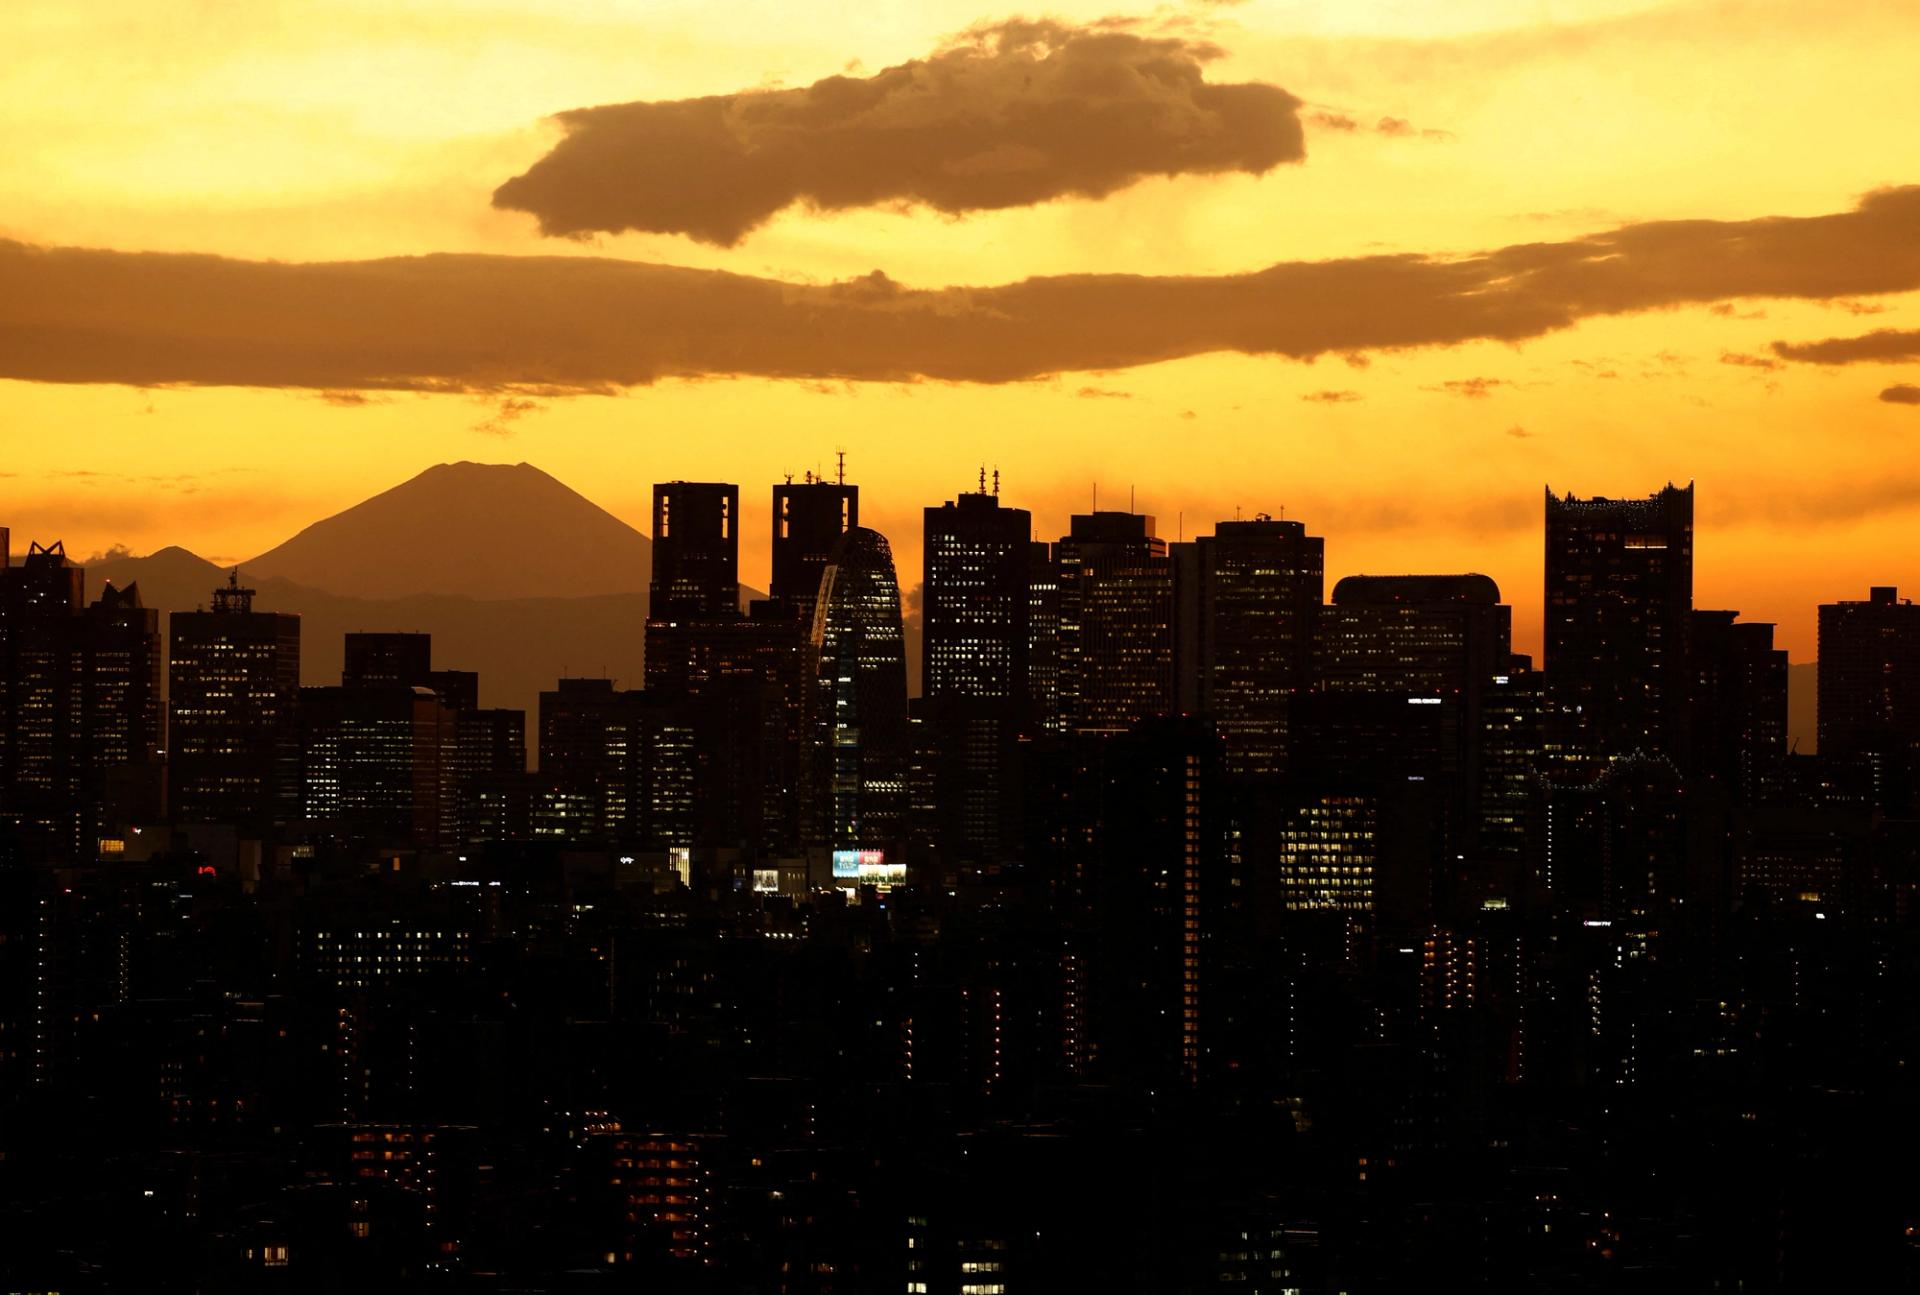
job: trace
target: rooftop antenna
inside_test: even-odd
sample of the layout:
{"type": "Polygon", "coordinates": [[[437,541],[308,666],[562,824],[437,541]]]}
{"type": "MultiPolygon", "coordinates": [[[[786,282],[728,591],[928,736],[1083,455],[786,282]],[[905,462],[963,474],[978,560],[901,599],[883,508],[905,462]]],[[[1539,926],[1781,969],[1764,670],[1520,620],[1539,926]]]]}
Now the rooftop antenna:
{"type": "Polygon", "coordinates": [[[1180,509],[1177,513],[1177,542],[1184,542],[1184,511],[1180,509]]]}
{"type": "Polygon", "coordinates": [[[1000,493],[1000,473],[997,465],[993,471],[993,495],[997,498],[1000,493]]]}
{"type": "Polygon", "coordinates": [[[789,471],[784,474],[785,484],[790,486],[792,482],[792,473],[789,471]]]}
{"type": "Polygon", "coordinates": [[[979,493],[985,495],[987,491],[986,470],[983,462],[979,470],[979,493]]]}
{"type": "Polygon", "coordinates": [[[1130,483],[1129,492],[1129,514],[1135,513],[1135,487],[1130,483]]]}
{"type": "Polygon", "coordinates": [[[846,452],[844,448],[837,450],[837,484],[845,485],[845,462],[846,452]]]}
{"type": "Polygon", "coordinates": [[[1093,484],[1093,494],[1092,511],[1098,513],[1098,484],[1096,480],[1093,484]]]}

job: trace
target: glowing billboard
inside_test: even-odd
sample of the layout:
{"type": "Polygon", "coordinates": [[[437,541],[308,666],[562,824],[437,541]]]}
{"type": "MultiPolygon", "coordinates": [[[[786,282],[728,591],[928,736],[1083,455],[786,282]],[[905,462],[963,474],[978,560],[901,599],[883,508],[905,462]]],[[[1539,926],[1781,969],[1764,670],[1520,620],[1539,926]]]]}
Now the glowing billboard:
{"type": "Polygon", "coordinates": [[[905,881],[906,867],[904,863],[889,863],[883,850],[865,850],[835,849],[832,854],[832,875],[838,881],[845,881],[857,884],[884,885],[900,884],[905,881]]]}

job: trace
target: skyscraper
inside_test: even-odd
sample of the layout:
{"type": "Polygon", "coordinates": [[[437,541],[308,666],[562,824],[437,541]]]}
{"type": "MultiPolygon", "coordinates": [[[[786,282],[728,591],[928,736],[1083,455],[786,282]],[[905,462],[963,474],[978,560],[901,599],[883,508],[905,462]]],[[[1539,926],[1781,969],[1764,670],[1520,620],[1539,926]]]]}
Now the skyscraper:
{"type": "Polygon", "coordinates": [[[1788,652],[1773,647],[1773,624],[1740,622],[1736,611],[1693,611],[1689,645],[1690,739],[1691,774],[1720,787],[1736,803],[1754,805],[1772,801],[1785,785],[1783,765],[1787,754],[1788,652]]]}
{"type": "Polygon", "coordinates": [[[1693,567],[1693,487],[1668,486],[1645,500],[1546,496],[1545,597],[1545,670],[1552,709],[1548,726],[1567,734],[1556,742],[1577,764],[1620,757],[1639,750],[1682,758],[1686,739],[1687,693],[1685,684],[1693,567]]]}
{"type": "Polygon", "coordinates": [[[1263,515],[1251,521],[1220,521],[1213,534],[1174,547],[1177,592],[1177,699],[1179,708],[1212,716],[1227,746],[1229,770],[1235,773],[1268,777],[1285,770],[1288,746],[1288,709],[1291,692],[1311,686],[1314,625],[1324,591],[1324,544],[1299,522],[1274,520],[1263,515]]]}
{"type": "Polygon", "coordinates": [[[1452,698],[1450,714],[1456,724],[1451,759],[1460,776],[1459,791],[1471,797],[1478,780],[1481,697],[1496,676],[1505,674],[1511,651],[1511,608],[1501,603],[1498,586],[1486,575],[1349,576],[1337,582],[1330,605],[1321,610],[1314,655],[1317,684],[1329,692],[1383,692],[1452,698]]]}
{"type": "Polygon", "coordinates": [[[300,617],[253,609],[253,590],[241,588],[239,571],[228,576],[227,588],[213,591],[213,611],[176,611],[169,624],[169,718],[167,750],[171,811],[178,822],[229,822],[255,830],[300,818],[300,738],[294,712],[300,698],[300,617]]]}
{"type": "Polygon", "coordinates": [[[810,627],[823,571],[841,537],[859,524],[858,486],[809,476],[800,485],[790,481],[772,487],[772,519],[770,601],[793,609],[802,625],[810,627]]]}
{"type": "Polygon", "coordinates": [[[1173,580],[1166,542],[1156,535],[1153,516],[1106,510],[1072,517],[1070,532],[1056,547],[1060,569],[1061,633],[1061,704],[1069,728],[1086,732],[1122,732],[1141,719],[1170,713],[1174,707],[1173,644],[1173,580]]]}
{"type": "Polygon", "coordinates": [[[925,735],[936,827],[923,834],[946,862],[997,862],[1017,847],[1020,816],[1019,738],[1032,721],[1028,671],[1032,636],[1031,517],[1026,510],[1006,507],[983,488],[924,511],[923,696],[918,713],[925,735]]]}
{"type": "Polygon", "coordinates": [[[83,569],[68,564],[61,543],[48,546],[32,543],[23,562],[0,573],[0,687],[0,798],[0,811],[43,823],[57,796],[64,773],[65,750],[70,734],[68,652],[70,624],[83,608],[83,569]]]}
{"type": "Polygon", "coordinates": [[[1889,738],[1911,741],[1920,739],[1920,606],[1899,598],[1896,586],[1873,587],[1866,601],[1842,601],[1820,605],[1818,625],[1818,745],[1822,754],[1838,754],[1867,743],[1889,738]]]}
{"type": "Polygon", "coordinates": [[[972,703],[1004,702],[1019,710],[1025,707],[1029,645],[1031,517],[1027,510],[1002,507],[997,494],[961,493],[957,499],[925,510],[924,546],[926,579],[924,595],[923,694],[930,698],[963,698],[972,703]]]}
{"type": "Polygon", "coordinates": [[[674,481],[653,486],[652,578],[650,585],[650,622],[738,617],[738,487],[734,484],[674,481]]]}
{"type": "Polygon", "coordinates": [[[817,771],[815,824],[822,840],[836,851],[898,851],[905,813],[908,734],[906,675],[900,596],[889,544],[878,532],[854,526],[836,544],[823,573],[811,638],[814,657],[812,728],[817,771]]]}

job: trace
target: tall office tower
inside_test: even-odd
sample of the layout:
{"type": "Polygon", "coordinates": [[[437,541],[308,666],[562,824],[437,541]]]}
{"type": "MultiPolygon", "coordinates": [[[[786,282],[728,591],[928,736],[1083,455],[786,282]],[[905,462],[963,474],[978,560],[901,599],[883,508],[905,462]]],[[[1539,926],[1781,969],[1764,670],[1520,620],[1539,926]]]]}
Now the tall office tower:
{"type": "Polygon", "coordinates": [[[789,482],[772,487],[772,555],[769,599],[778,606],[792,609],[799,622],[810,629],[823,571],[841,537],[859,525],[859,487],[809,476],[801,484],[789,482]]]}
{"type": "Polygon", "coordinates": [[[162,697],[163,652],[157,610],[143,607],[137,583],[120,590],[109,585],[72,625],[71,672],[75,683],[71,793],[77,845],[90,850],[100,837],[136,824],[159,822],[165,815],[165,772],[161,757],[163,738],[162,697]]]}
{"type": "Polygon", "coordinates": [[[348,687],[396,686],[409,687],[432,687],[431,636],[424,633],[392,632],[349,632],[344,637],[344,665],[341,685],[348,687]]]}
{"type": "Polygon", "coordinates": [[[739,614],[738,569],[738,486],[733,484],[674,481],[653,486],[652,577],[650,587],[650,621],[665,621],[736,618],[739,614]]]}
{"type": "Polygon", "coordinates": [[[1739,622],[1737,611],[1694,611],[1689,641],[1690,771],[1695,777],[1722,789],[1736,804],[1753,805],[1771,802],[1784,790],[1784,763],[1787,755],[1788,653],[1773,646],[1773,624],[1739,622]]]}
{"type": "Polygon", "coordinates": [[[1060,572],[1051,543],[1034,540],[1029,547],[1028,578],[1027,733],[1060,732],[1063,726],[1059,708],[1060,662],[1060,572]]]}
{"type": "Polygon", "coordinates": [[[46,828],[65,776],[67,744],[72,731],[69,722],[69,628],[83,608],[83,569],[68,564],[61,543],[48,546],[32,543],[22,564],[0,571],[0,813],[46,828]]]}
{"type": "Polygon", "coordinates": [[[646,690],[692,702],[699,743],[695,842],[700,847],[741,848],[754,853],[788,848],[797,841],[803,661],[807,627],[789,609],[768,599],[755,605],[755,617],[743,617],[738,606],[738,488],[732,484],[672,482],[655,485],[652,599],[646,630],[646,690]]]}
{"type": "Polygon", "coordinates": [[[176,821],[191,823],[224,822],[247,825],[284,823],[298,816],[298,756],[294,712],[299,685],[301,622],[297,615],[253,611],[254,590],[239,586],[237,568],[225,586],[213,591],[211,611],[175,612],[170,617],[168,744],[171,812],[176,821]]]}
{"type": "Polygon", "coordinates": [[[962,493],[957,499],[925,510],[924,541],[925,580],[922,695],[932,698],[964,698],[971,702],[1005,702],[1017,712],[1025,707],[1030,625],[1031,516],[1025,509],[1003,508],[996,494],[962,493]]]}
{"type": "Polygon", "coordinates": [[[919,715],[926,731],[936,828],[930,834],[941,867],[959,863],[997,863],[1016,849],[1019,837],[1019,738],[1029,723],[1028,667],[1031,630],[1031,515],[1024,509],[1003,507],[997,495],[989,493],[984,489],[924,510],[923,668],[919,715]]]}
{"type": "Polygon", "coordinates": [[[904,829],[909,751],[906,676],[900,595],[889,544],[878,532],[855,526],[837,542],[822,576],[812,634],[814,666],[811,725],[816,773],[813,820],[816,838],[836,850],[899,852],[904,829]]]}
{"type": "Polygon", "coordinates": [[[1920,805],[1920,607],[1898,597],[1897,588],[1876,586],[1865,601],[1845,601],[1819,606],[1817,726],[1819,761],[1831,797],[1872,806],[1889,815],[1908,816],[1920,805]]]}
{"type": "Polygon", "coordinates": [[[1497,584],[1485,575],[1350,576],[1337,582],[1330,605],[1321,610],[1314,655],[1317,684],[1328,692],[1379,692],[1428,695],[1454,699],[1457,723],[1452,761],[1461,794],[1470,799],[1477,793],[1481,698],[1495,676],[1505,673],[1511,654],[1511,608],[1501,603],[1497,584]]]}
{"type": "Polygon", "coordinates": [[[1114,511],[1073,516],[1069,533],[1056,547],[1060,567],[1062,708],[1070,728],[1085,732],[1122,732],[1141,719],[1170,713],[1174,709],[1172,569],[1165,542],[1155,534],[1152,516],[1114,511]]]}
{"type": "Polygon", "coordinates": [[[1684,761],[1687,720],[1686,668],[1693,567],[1693,487],[1668,486],[1646,500],[1545,496],[1545,668],[1552,711],[1548,719],[1566,735],[1549,741],[1590,774],[1592,763],[1644,751],[1684,761]]]}
{"type": "Polygon", "coordinates": [[[1844,601],[1820,605],[1818,625],[1818,747],[1822,754],[1839,753],[1890,738],[1906,741],[1920,740],[1920,606],[1898,597],[1897,587],[1872,587],[1867,601],[1844,601]]]}
{"type": "Polygon", "coordinates": [[[1261,518],[1219,522],[1213,534],[1173,548],[1177,595],[1176,664],[1178,709],[1210,715],[1227,745],[1229,769],[1236,774],[1271,776],[1283,772],[1287,764],[1289,695],[1311,686],[1315,619],[1324,593],[1324,546],[1322,538],[1308,535],[1302,523],[1261,518]]]}

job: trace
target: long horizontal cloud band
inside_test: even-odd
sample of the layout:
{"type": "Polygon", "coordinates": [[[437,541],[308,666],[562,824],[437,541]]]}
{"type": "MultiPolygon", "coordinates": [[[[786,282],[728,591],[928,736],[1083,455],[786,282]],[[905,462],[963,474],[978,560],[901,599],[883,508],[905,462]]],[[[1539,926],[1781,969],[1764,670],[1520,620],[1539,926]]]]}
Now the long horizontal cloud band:
{"type": "Polygon", "coordinates": [[[584,393],[678,377],[728,375],[869,380],[1017,381],[1068,371],[1119,368],[1221,351],[1305,359],[1332,352],[1530,338],[1593,316],[1744,297],[1845,297],[1920,289],[1920,186],[1873,193],[1852,211],[1819,217],[1645,223],[1567,242],[1524,244],[1461,260],[1402,255],[1279,264],[1255,273],[1211,277],[1061,276],[979,288],[908,289],[879,274],[821,287],[712,271],[604,259],[446,255],[345,263],[269,264],[198,255],[45,248],[0,241],[0,377],[43,381],[488,391],[524,387],[584,393]]]}
{"type": "MultiPolygon", "coordinates": [[[[1783,359],[1832,365],[1859,362],[1896,362],[1920,357],[1920,330],[1881,329],[1855,337],[1826,339],[1807,343],[1774,342],[1772,350],[1783,359]]],[[[1920,229],[1916,229],[1913,236],[1920,239],[1920,229]]]]}
{"type": "Polygon", "coordinates": [[[836,209],[915,202],[949,213],[1029,205],[1064,196],[1102,197],[1148,176],[1264,171],[1305,156],[1298,100],[1278,87],[1259,83],[1208,84],[1202,67],[1220,51],[1201,42],[1143,35],[1112,25],[1078,28],[1054,22],[1012,22],[979,31],[941,51],[865,78],[835,75],[803,88],[576,109],[557,116],[567,134],[545,158],[495,191],[494,205],[533,213],[548,235],[630,230],[682,233],[707,242],[730,245],[792,203],[836,209]]]}

